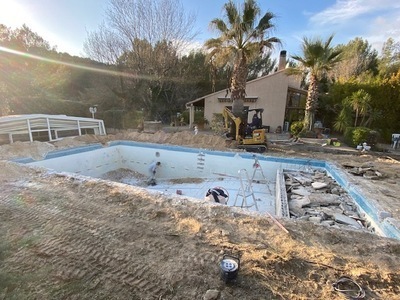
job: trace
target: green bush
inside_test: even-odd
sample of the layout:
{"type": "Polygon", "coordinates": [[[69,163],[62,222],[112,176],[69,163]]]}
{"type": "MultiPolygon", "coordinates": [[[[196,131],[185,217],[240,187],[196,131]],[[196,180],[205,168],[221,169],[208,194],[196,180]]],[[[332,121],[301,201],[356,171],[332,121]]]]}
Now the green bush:
{"type": "Polygon", "coordinates": [[[221,134],[225,132],[224,119],[222,114],[220,113],[214,113],[211,122],[211,129],[217,134],[221,134]]]}
{"type": "Polygon", "coordinates": [[[379,140],[380,136],[379,132],[378,132],[374,130],[370,130],[366,141],[368,145],[371,145],[372,147],[376,146],[379,140]]]}
{"type": "Polygon", "coordinates": [[[369,145],[372,146],[376,145],[378,141],[379,136],[378,132],[364,127],[347,127],[344,133],[344,140],[347,145],[355,147],[356,146],[365,142],[369,145]]]}
{"type": "Polygon", "coordinates": [[[181,118],[183,118],[184,123],[189,124],[189,119],[190,119],[189,115],[189,111],[187,110],[183,111],[181,114],[181,118]]]}
{"type": "Polygon", "coordinates": [[[205,118],[204,117],[204,111],[200,110],[194,112],[194,123],[197,124],[205,124],[207,122],[205,118]]]}
{"type": "Polygon", "coordinates": [[[304,125],[303,121],[296,121],[291,124],[290,129],[291,134],[293,134],[295,136],[299,136],[302,131],[304,127],[304,125]]]}

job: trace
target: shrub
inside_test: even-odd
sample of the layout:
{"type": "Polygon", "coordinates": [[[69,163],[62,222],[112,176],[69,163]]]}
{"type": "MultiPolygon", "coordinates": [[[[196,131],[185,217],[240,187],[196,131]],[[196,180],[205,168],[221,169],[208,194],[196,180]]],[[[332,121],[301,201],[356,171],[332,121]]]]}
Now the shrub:
{"type": "Polygon", "coordinates": [[[290,129],[291,134],[293,134],[295,136],[299,136],[302,131],[304,127],[304,125],[303,121],[296,121],[291,124],[290,129]]]}
{"type": "Polygon", "coordinates": [[[224,123],[224,119],[221,113],[214,113],[211,122],[211,129],[217,134],[222,134],[225,132],[224,123]]]}
{"type": "Polygon", "coordinates": [[[369,145],[374,147],[377,143],[379,136],[378,132],[364,127],[347,127],[344,134],[344,139],[346,144],[354,147],[365,142],[369,145]]]}
{"type": "Polygon", "coordinates": [[[204,111],[200,110],[199,111],[195,111],[194,114],[194,124],[201,125],[208,124],[208,120],[204,117],[204,111]]]}

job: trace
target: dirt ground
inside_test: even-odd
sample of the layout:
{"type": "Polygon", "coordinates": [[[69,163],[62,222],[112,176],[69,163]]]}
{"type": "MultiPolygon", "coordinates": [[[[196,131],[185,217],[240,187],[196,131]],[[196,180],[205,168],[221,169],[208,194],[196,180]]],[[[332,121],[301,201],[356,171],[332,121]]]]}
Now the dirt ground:
{"type": "MultiPolygon", "coordinates": [[[[400,241],[353,230],[339,230],[303,221],[279,220],[288,233],[278,226],[270,217],[174,195],[164,195],[141,188],[93,178],[51,173],[41,169],[18,165],[6,160],[27,155],[40,160],[48,151],[92,143],[105,143],[111,140],[130,140],[226,150],[226,141],[221,137],[210,134],[195,135],[185,132],[159,132],[152,134],[129,132],[106,136],[85,136],[65,139],[54,143],[22,142],[0,146],[0,299],[260,299],[349,299],[345,294],[334,290],[332,285],[342,276],[348,276],[365,291],[365,299],[400,299],[400,241]],[[238,258],[240,263],[237,280],[225,283],[220,273],[220,262],[224,254],[238,258]]],[[[352,167],[345,170],[368,170],[380,176],[354,176],[354,184],[361,188],[365,196],[375,201],[396,219],[400,220],[399,204],[400,186],[400,163],[395,153],[365,153],[323,146],[311,142],[297,143],[285,142],[272,143],[266,155],[322,159],[352,167]]]]}

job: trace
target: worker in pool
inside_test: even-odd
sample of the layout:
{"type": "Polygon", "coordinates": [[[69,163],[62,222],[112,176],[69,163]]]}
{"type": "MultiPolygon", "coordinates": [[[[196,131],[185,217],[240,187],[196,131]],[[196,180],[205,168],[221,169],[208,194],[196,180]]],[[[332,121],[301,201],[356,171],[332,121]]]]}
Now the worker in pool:
{"type": "Polygon", "coordinates": [[[161,166],[161,162],[157,161],[157,162],[155,161],[151,163],[148,168],[149,174],[149,185],[153,185],[153,186],[157,184],[156,181],[155,177],[157,169],[161,166]]]}
{"type": "Polygon", "coordinates": [[[216,187],[214,188],[208,189],[207,193],[206,194],[205,200],[222,204],[227,204],[228,200],[228,196],[229,197],[222,188],[216,187]]]}

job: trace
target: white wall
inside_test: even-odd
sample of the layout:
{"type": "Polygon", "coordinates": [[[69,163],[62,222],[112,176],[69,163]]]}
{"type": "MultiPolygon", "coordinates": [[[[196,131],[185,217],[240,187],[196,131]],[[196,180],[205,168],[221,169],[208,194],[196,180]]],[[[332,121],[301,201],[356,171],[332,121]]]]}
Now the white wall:
{"type": "MultiPolygon", "coordinates": [[[[250,177],[254,171],[253,165],[255,161],[253,154],[247,153],[238,153],[214,151],[177,147],[153,148],[147,145],[146,147],[122,144],[102,148],[91,151],[77,153],[38,161],[30,162],[30,165],[40,166],[60,172],[68,172],[80,174],[93,177],[99,177],[105,173],[122,168],[133,170],[148,176],[148,166],[154,161],[161,161],[161,166],[157,173],[159,179],[169,179],[199,177],[215,178],[223,174],[233,176],[238,176],[239,169],[246,169],[250,177]]],[[[265,176],[268,181],[275,182],[276,171],[280,168],[296,170],[303,167],[293,163],[286,163],[263,160],[263,156],[256,156],[260,158],[259,162],[265,176]]],[[[257,171],[255,179],[263,179],[261,172],[257,171]]]]}

